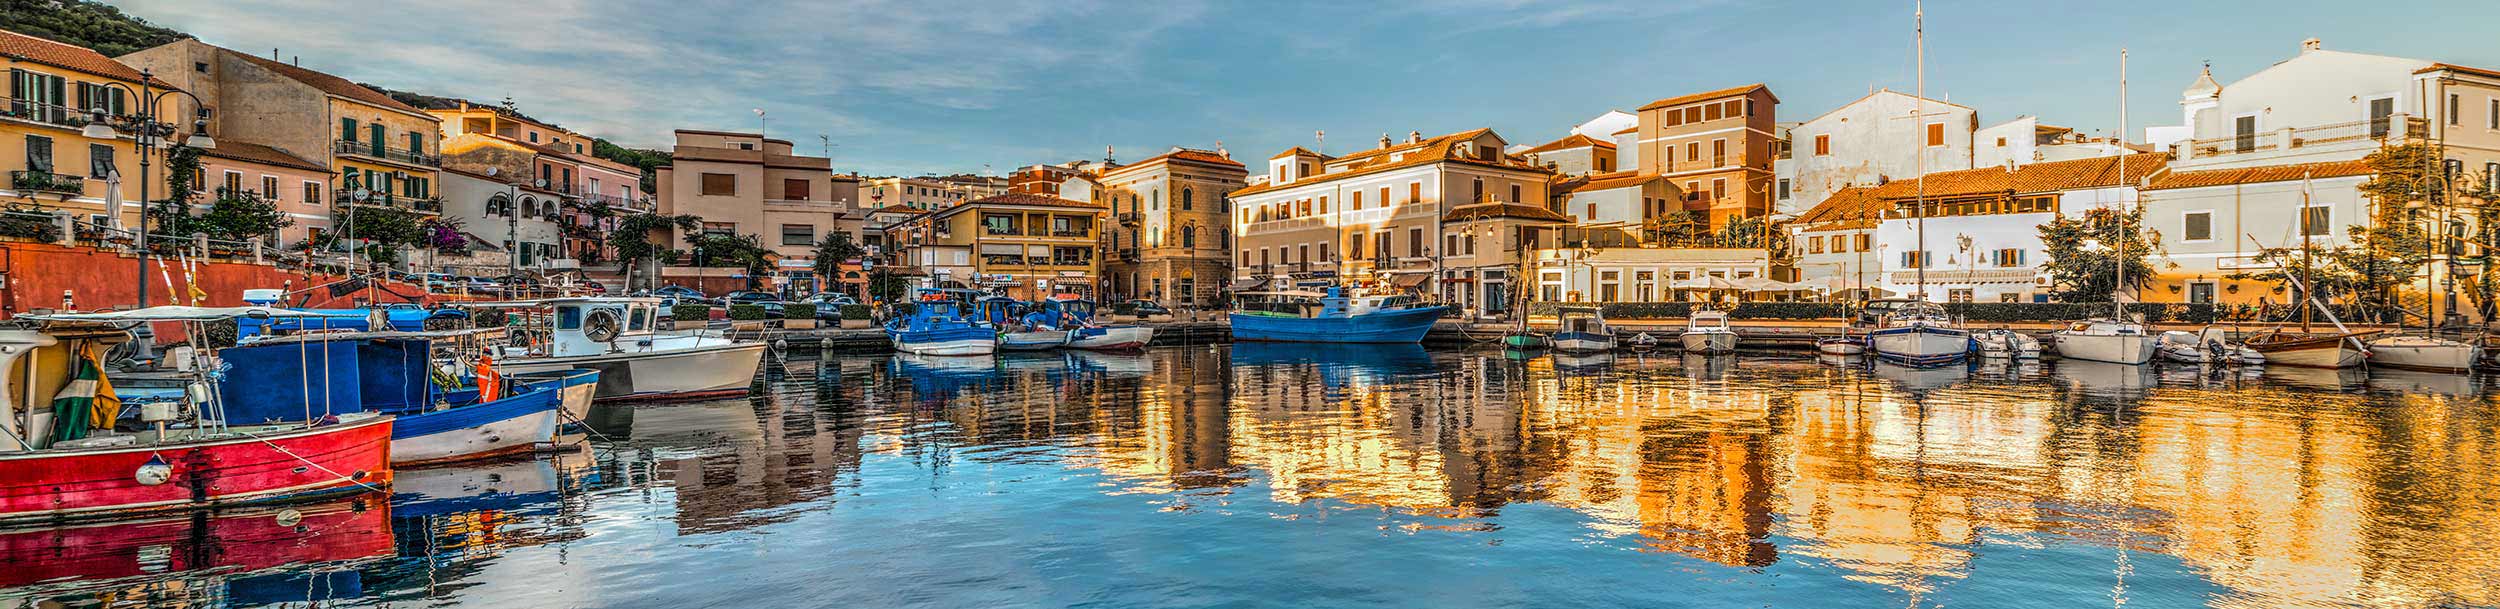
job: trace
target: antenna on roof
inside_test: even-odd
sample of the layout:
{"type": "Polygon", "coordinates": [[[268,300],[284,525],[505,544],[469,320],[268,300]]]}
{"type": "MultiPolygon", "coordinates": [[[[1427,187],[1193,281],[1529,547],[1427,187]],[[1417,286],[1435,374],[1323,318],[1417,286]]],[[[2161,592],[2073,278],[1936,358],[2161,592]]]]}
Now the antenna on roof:
{"type": "Polygon", "coordinates": [[[1316,145],[1318,149],[1316,152],[1320,152],[1324,154],[1325,132],[1324,130],[1316,130],[1315,135],[1316,145]]]}

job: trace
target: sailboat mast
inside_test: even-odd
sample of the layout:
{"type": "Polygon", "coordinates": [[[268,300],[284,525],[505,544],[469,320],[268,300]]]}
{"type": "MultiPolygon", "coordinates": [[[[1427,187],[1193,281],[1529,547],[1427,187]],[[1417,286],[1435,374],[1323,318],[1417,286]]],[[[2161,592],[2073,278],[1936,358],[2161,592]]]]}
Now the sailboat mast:
{"type": "Polygon", "coordinates": [[[1928,299],[1925,270],[1928,265],[1924,227],[1925,214],[1924,201],[1924,163],[1925,153],[1920,138],[1924,138],[1924,49],[1923,0],[1914,3],[1916,97],[1910,132],[1913,136],[1913,146],[1916,187],[1913,210],[1916,254],[1919,264],[1915,268],[1919,299],[1924,300],[1928,299]]]}
{"type": "Polygon", "coordinates": [[[2129,151],[2124,140],[2127,129],[2127,79],[2126,74],[2128,51],[2122,47],[2119,75],[2119,123],[2114,142],[2118,147],[2117,176],[2119,204],[2119,240],[2116,250],[2116,280],[2112,295],[2114,314],[2113,320],[2123,322],[2128,319],[2124,311],[2123,302],[2117,295],[2126,288],[2126,248],[2131,240],[2125,222],[2128,211],[2125,188],[2127,184],[2126,159],[2129,151]]]}

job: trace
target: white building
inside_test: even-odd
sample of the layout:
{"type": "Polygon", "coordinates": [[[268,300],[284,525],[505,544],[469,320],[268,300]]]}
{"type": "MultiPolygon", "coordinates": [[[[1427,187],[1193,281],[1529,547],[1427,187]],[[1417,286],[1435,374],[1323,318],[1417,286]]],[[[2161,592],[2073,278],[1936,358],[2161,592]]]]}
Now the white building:
{"type": "Polygon", "coordinates": [[[2045,301],[2049,288],[2039,266],[2048,260],[2037,228],[2062,214],[2079,214],[2092,208],[2136,206],[2141,184],[2165,172],[2166,155],[2149,153],[2031,164],[2016,168],[1994,167],[1931,174],[1923,178],[1891,182],[1874,193],[1884,201],[1885,214],[1874,235],[1873,252],[1882,263],[1881,287],[1898,294],[1924,297],[1939,302],[2000,302],[2045,301]]]}
{"type": "Polygon", "coordinates": [[[1973,133],[1977,128],[1977,110],[1968,107],[1883,89],[1789,128],[1790,174],[1781,176],[1789,182],[1790,198],[1784,201],[1788,209],[1811,209],[1835,191],[1851,186],[1877,186],[1888,180],[1916,177],[1922,168],[1929,173],[1973,168],[1973,133]]]}
{"type": "Polygon", "coordinates": [[[1770,252],[1758,249],[1714,248],[1652,248],[1622,247],[1598,249],[1556,248],[1535,250],[1536,300],[1551,302],[1665,302],[1690,300],[1692,292],[1679,292],[1675,284],[1705,277],[1728,279],[1771,279],[1770,252]]]}
{"type": "Polygon", "coordinates": [[[442,219],[458,223],[463,234],[471,243],[469,256],[443,256],[424,251],[413,262],[418,266],[456,274],[501,276],[512,266],[525,273],[577,269],[578,263],[562,256],[561,205],[564,195],[554,190],[529,184],[508,183],[497,177],[446,169],[441,172],[439,185],[443,200],[442,219]]]}
{"type": "Polygon", "coordinates": [[[2077,133],[2071,128],[2040,123],[2036,117],[2023,116],[2003,123],[1983,128],[1976,133],[1973,144],[1974,154],[1971,167],[2009,167],[2035,163],[2112,156],[2125,149],[2120,143],[2108,138],[2097,138],[2077,133]]]}

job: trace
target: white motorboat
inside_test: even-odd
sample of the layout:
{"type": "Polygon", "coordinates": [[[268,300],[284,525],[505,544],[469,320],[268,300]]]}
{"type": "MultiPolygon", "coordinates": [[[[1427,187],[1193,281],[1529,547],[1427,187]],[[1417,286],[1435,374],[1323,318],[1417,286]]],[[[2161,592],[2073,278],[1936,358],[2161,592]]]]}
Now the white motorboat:
{"type": "Polygon", "coordinates": [[[1991,359],[2038,359],[2041,354],[2040,342],[2031,336],[2006,329],[1994,329],[1972,333],[1973,341],[1978,345],[1981,357],[1991,359]]]}
{"type": "Polygon", "coordinates": [[[1663,341],[1654,335],[1646,331],[1638,333],[1629,341],[1635,351],[1647,351],[1654,350],[1663,341]]]}
{"type": "Polygon", "coordinates": [[[2093,319],[2072,324],[2069,328],[2055,332],[2056,348],[2060,356],[2065,358],[2130,365],[2145,364],[2153,359],[2157,345],[2157,339],[2148,333],[2145,325],[2133,321],[2114,319],[2093,319]]]}
{"type": "Polygon", "coordinates": [[[1858,335],[1843,335],[1845,336],[1817,339],[1817,351],[1824,355],[1847,356],[1855,356],[1864,354],[1867,347],[1866,337],[1858,335]]]}
{"type": "Polygon", "coordinates": [[[508,374],[586,369],[598,371],[595,394],[598,399],[670,399],[744,394],[750,389],[767,343],[735,341],[713,330],[664,332],[655,329],[659,299],[619,297],[552,298],[522,305],[549,309],[549,322],[539,335],[545,338],[533,343],[508,345],[497,350],[495,370],[508,374]]]}
{"type": "Polygon", "coordinates": [[[1679,336],[1684,350],[1691,353],[1712,354],[1731,353],[1736,349],[1739,337],[1730,329],[1726,312],[1711,310],[1696,310],[1689,315],[1687,329],[1679,336]]]}
{"type": "Polygon", "coordinates": [[[1559,351],[1581,353],[1613,351],[1616,346],[1616,335],[1606,323],[1599,309],[1592,307],[1566,307],[1559,311],[1559,328],[1551,337],[1554,348],[1559,351]]]}
{"type": "Polygon", "coordinates": [[[1965,330],[1938,305],[1922,300],[1869,302],[1870,309],[1886,310],[1882,327],[1871,333],[1871,344],[1878,357],[1888,361],[1914,366],[1936,366],[1964,361],[1972,349],[1969,333],[1965,330]]]}
{"type": "Polygon", "coordinates": [[[2400,335],[2379,338],[2367,342],[2368,358],[2372,367],[2382,366],[2399,369],[2428,372],[2467,372],[2482,355],[2482,347],[2473,344],[2430,336],[2400,335]]]}
{"type": "Polygon", "coordinates": [[[2218,359],[2227,359],[2228,353],[2222,358],[2217,358],[2196,334],[2182,331],[2166,331],[2159,335],[2156,342],[2156,354],[2159,359],[2170,362],[2191,364],[2226,363],[2218,359]]]}

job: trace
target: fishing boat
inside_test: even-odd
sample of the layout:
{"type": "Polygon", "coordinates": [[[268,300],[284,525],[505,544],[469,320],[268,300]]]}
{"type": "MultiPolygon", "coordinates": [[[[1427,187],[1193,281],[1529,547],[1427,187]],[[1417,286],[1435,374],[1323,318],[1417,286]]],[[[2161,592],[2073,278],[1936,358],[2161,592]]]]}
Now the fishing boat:
{"type": "Polygon", "coordinates": [[[1006,296],[993,296],[979,301],[981,318],[997,329],[997,351],[1043,351],[1055,349],[1068,345],[1074,336],[1071,331],[1063,329],[1053,321],[1054,315],[1048,315],[1027,303],[1006,296]]]}
{"type": "Polygon", "coordinates": [[[2370,365],[2375,368],[2382,366],[2399,369],[2428,372],[2468,372],[2481,357],[2482,347],[2473,344],[2425,335],[2399,335],[2377,338],[2366,343],[2370,365]]]}
{"type": "Polygon", "coordinates": [[[490,305],[546,313],[534,316],[516,343],[494,351],[495,371],[504,375],[584,369],[597,371],[595,398],[602,400],[638,400],[681,399],[743,395],[749,391],[768,343],[735,340],[716,330],[660,330],[656,321],[661,299],[626,297],[572,297],[490,305]]]}
{"type": "Polygon", "coordinates": [[[2262,354],[2269,365],[2311,368],[2350,368],[2362,366],[2369,357],[2369,353],[2362,345],[2360,339],[2378,333],[2374,331],[2319,333],[2287,333],[2277,329],[2250,337],[2244,344],[2262,354]]]}
{"type": "Polygon", "coordinates": [[[1884,312],[1880,326],[1869,334],[1870,345],[1880,359],[1909,366],[1940,366],[1964,361],[1974,348],[1968,332],[1938,305],[1922,300],[1880,300],[1870,303],[1870,307],[1884,312]]]}
{"type": "MultiPolygon", "coordinates": [[[[131,339],[128,329],[144,323],[181,323],[192,336],[202,335],[208,322],[244,317],[266,319],[309,315],[264,307],[223,308],[165,306],[117,312],[20,315],[35,330],[0,330],[0,370],[11,370],[0,386],[0,484],[0,523],[63,522],[112,519],[168,512],[294,502],[377,490],[389,485],[392,417],[358,413],[268,425],[233,424],[225,414],[226,394],[214,377],[227,367],[217,350],[177,347],[157,360],[170,388],[127,395],[112,386],[126,372],[107,373],[102,354],[131,339]],[[120,416],[124,410],[136,410],[135,422],[120,416]]],[[[316,387],[258,387],[261,399],[290,402],[308,410],[319,397],[354,387],[351,381],[316,387]]]]}
{"type": "Polygon", "coordinates": [[[437,362],[452,362],[452,370],[472,361],[468,355],[483,351],[478,337],[501,334],[500,329],[411,332],[334,332],[261,337],[250,343],[226,350],[220,355],[233,367],[221,382],[230,398],[225,413],[229,420],[251,422],[310,419],[352,412],[397,415],[391,435],[391,463],[397,467],[459,462],[528,452],[551,446],[560,425],[565,376],[535,382],[507,381],[487,365],[466,383],[459,374],[437,368],[437,362]],[[304,409],[301,415],[291,402],[264,400],[254,387],[309,386],[323,379],[354,379],[354,393],[325,396],[318,409],[304,409]]]}
{"type": "Polygon", "coordinates": [[[1617,337],[1604,320],[1601,311],[1595,307],[1565,307],[1558,310],[1558,330],[1550,336],[1555,350],[1577,353],[1604,352],[1615,350],[1617,337]]]}
{"type": "Polygon", "coordinates": [[[1738,343],[1738,337],[1729,326],[1727,314],[1721,311],[1703,309],[1694,311],[1688,315],[1687,327],[1680,335],[1681,344],[1685,352],[1703,354],[1721,354],[1734,352],[1738,343]]]}
{"type": "Polygon", "coordinates": [[[1296,290],[1240,293],[1240,307],[1229,315],[1231,336],[1237,341],[1343,343],[1419,343],[1449,307],[1423,304],[1406,294],[1349,294],[1344,287],[1331,287],[1322,292],[1296,290]]]}
{"type": "Polygon", "coordinates": [[[987,355],[997,351],[996,329],[963,309],[964,303],[945,290],[924,290],[919,301],[909,314],[895,319],[888,323],[885,330],[894,347],[900,352],[917,355],[946,356],[987,355]]]}
{"type": "Polygon", "coordinates": [[[2039,340],[2028,335],[2008,329],[1993,329],[1973,332],[1973,340],[1978,346],[1981,357],[1989,359],[2039,359],[2042,354],[2041,344],[2039,340]]]}
{"type": "Polygon", "coordinates": [[[529,384],[555,383],[560,389],[559,410],[564,426],[569,427],[579,425],[586,421],[589,411],[595,401],[599,377],[598,371],[589,369],[572,369],[568,370],[516,373],[507,377],[517,382],[529,384]]]}
{"type": "Polygon", "coordinates": [[[1098,321],[1096,303],[1073,295],[1058,295],[1043,303],[1043,310],[1057,313],[1062,319],[1061,323],[1069,328],[1071,336],[1067,346],[1074,349],[1102,351],[1131,351],[1143,349],[1150,344],[1155,333],[1153,328],[1141,325],[1103,324],[1098,321]]]}
{"type": "Polygon", "coordinates": [[[2054,334],[2056,350],[2064,358],[2129,365],[2139,365],[2149,362],[2154,356],[2158,341],[2140,322],[2112,318],[2088,320],[2074,323],[2054,334]]]}
{"type": "Polygon", "coordinates": [[[2192,364],[2224,363],[2218,360],[2229,357],[2218,358],[2215,353],[2208,350],[2203,340],[2193,333],[2173,330],[2164,332],[2156,338],[2156,356],[2163,361],[2192,364]]]}

